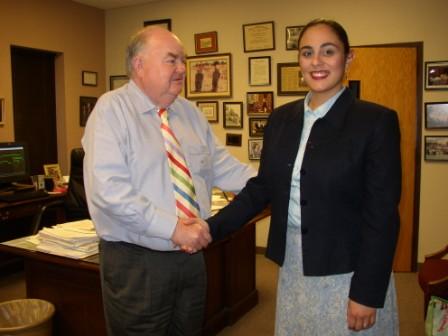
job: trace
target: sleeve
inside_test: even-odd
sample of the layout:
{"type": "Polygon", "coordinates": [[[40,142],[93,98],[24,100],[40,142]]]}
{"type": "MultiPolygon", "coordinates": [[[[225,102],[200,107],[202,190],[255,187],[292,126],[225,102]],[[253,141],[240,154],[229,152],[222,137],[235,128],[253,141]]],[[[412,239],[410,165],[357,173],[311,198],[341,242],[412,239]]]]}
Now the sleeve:
{"type": "Polygon", "coordinates": [[[400,200],[401,186],[401,171],[400,134],[397,114],[393,111],[384,109],[377,120],[370,138],[365,161],[365,193],[363,203],[362,216],[364,220],[361,233],[361,248],[356,267],[351,282],[349,297],[358,303],[377,308],[383,307],[386,293],[389,284],[395,250],[399,229],[399,220],[398,205],[400,200]]]}
{"type": "Polygon", "coordinates": [[[103,102],[99,101],[88,121],[82,142],[85,151],[84,168],[84,176],[86,191],[90,212],[100,236],[109,235],[115,236],[119,232],[126,235],[126,240],[139,244],[138,237],[143,236],[170,240],[178,218],[173,214],[163,210],[142,194],[131,182],[131,174],[127,162],[128,158],[127,133],[125,123],[110,105],[109,101],[103,102]],[[130,232],[129,236],[126,232],[130,232]]]}

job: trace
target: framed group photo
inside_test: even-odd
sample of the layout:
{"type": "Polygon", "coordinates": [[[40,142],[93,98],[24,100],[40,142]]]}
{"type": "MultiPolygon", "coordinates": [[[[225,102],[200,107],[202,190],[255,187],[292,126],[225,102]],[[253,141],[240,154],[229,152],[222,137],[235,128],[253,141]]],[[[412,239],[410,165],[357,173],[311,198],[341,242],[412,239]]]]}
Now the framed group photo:
{"type": "Polygon", "coordinates": [[[230,53],[205,56],[195,56],[187,57],[186,62],[186,71],[185,92],[186,98],[214,98],[231,97],[232,93],[231,57],[230,53]]]}
{"type": "Polygon", "coordinates": [[[425,89],[430,90],[448,90],[448,61],[440,61],[436,62],[425,62],[425,89]]]}
{"type": "Polygon", "coordinates": [[[426,161],[448,161],[448,136],[425,136],[425,140],[424,147],[425,154],[424,156],[426,161]]]}
{"type": "Polygon", "coordinates": [[[243,102],[223,102],[223,127],[226,128],[243,129],[243,102]]]}
{"type": "Polygon", "coordinates": [[[285,96],[304,95],[308,92],[309,88],[303,80],[303,76],[302,76],[298,62],[292,62],[288,63],[277,63],[277,94],[285,96]]]}
{"type": "Polygon", "coordinates": [[[448,129],[448,102],[426,102],[425,105],[425,128],[430,129],[448,129]]]}
{"type": "Polygon", "coordinates": [[[218,101],[197,101],[197,105],[206,118],[210,123],[215,123],[219,122],[219,106],[218,101]]]}
{"type": "Polygon", "coordinates": [[[273,102],[273,91],[266,91],[264,92],[247,92],[247,112],[252,115],[257,114],[270,114],[273,110],[274,105],[273,102]]]}
{"type": "Polygon", "coordinates": [[[269,118],[261,118],[255,117],[253,118],[249,118],[249,136],[252,137],[263,137],[264,135],[264,129],[267,123],[268,119],[269,118]]]}
{"type": "Polygon", "coordinates": [[[250,52],[270,50],[274,50],[275,46],[274,21],[270,21],[268,22],[264,22],[248,24],[243,24],[243,34],[244,52],[250,52]]]}
{"type": "Polygon", "coordinates": [[[248,154],[249,160],[258,160],[260,159],[263,145],[263,139],[249,139],[248,142],[248,154]]]}

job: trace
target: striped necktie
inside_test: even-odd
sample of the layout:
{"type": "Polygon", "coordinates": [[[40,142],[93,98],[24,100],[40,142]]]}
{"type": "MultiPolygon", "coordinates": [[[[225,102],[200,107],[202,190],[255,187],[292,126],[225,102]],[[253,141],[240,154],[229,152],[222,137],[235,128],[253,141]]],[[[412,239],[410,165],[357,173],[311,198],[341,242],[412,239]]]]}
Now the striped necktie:
{"type": "Polygon", "coordinates": [[[199,206],[196,200],[195,190],[190,172],[186,163],[179,143],[168,123],[168,113],[166,109],[160,109],[158,113],[161,119],[161,132],[164,138],[165,146],[171,178],[173,184],[176,203],[176,208],[178,217],[183,218],[199,217],[199,206]]]}

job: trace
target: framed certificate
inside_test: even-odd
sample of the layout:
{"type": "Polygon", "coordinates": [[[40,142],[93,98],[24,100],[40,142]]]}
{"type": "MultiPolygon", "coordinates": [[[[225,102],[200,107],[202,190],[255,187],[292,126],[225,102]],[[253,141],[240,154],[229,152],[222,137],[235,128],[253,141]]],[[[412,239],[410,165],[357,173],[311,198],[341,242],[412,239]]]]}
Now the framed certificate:
{"type": "Polygon", "coordinates": [[[290,95],[305,95],[309,89],[303,80],[298,62],[293,62],[289,63],[277,63],[277,86],[278,84],[277,93],[279,95],[287,96],[290,95]]]}
{"type": "Polygon", "coordinates": [[[268,50],[275,50],[274,25],[273,21],[268,22],[263,22],[259,23],[247,24],[243,25],[243,30],[244,52],[250,52],[268,50]]]}
{"type": "Polygon", "coordinates": [[[271,56],[262,56],[260,57],[249,57],[249,85],[254,86],[267,86],[271,84],[271,56]]]}

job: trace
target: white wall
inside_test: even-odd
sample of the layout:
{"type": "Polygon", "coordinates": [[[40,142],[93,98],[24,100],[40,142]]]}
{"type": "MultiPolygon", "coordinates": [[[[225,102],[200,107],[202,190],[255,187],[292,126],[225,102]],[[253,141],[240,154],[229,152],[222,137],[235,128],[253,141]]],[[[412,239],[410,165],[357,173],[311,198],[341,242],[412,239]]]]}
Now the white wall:
{"type": "MultiPolygon", "coordinates": [[[[226,130],[222,129],[222,101],[242,101],[246,107],[246,91],[277,91],[276,64],[282,62],[294,62],[297,58],[296,52],[285,50],[285,26],[301,25],[317,17],[327,17],[339,21],[348,31],[352,45],[362,45],[424,41],[424,61],[448,60],[448,53],[446,15],[448,4],[447,0],[429,0],[425,2],[418,0],[339,0],[301,1],[279,0],[228,0],[224,1],[202,0],[166,0],[145,5],[106,11],[106,76],[124,74],[124,51],[129,36],[136,30],[143,26],[143,21],[171,18],[173,32],[177,34],[184,43],[188,53],[194,56],[194,33],[218,31],[218,53],[231,52],[233,64],[233,97],[220,101],[220,124],[213,124],[214,131],[224,143],[226,130]],[[243,52],[242,24],[274,20],[276,48],[274,51],[248,53],[243,52]],[[270,55],[272,62],[272,85],[268,87],[248,87],[248,57],[270,55]]],[[[422,261],[424,255],[444,246],[448,243],[448,209],[446,205],[448,198],[448,163],[427,163],[422,160],[421,171],[420,217],[418,260],[422,261]]],[[[231,133],[240,133],[244,136],[242,148],[229,147],[230,151],[241,160],[248,162],[247,154],[248,124],[247,116],[245,116],[244,129],[240,131],[230,130],[231,133]]],[[[423,101],[448,101],[448,91],[424,91],[423,101]]],[[[257,246],[265,246],[268,223],[257,226],[257,246]]],[[[274,97],[274,105],[278,106],[298,97],[274,97]]],[[[422,135],[448,135],[447,131],[428,131],[423,128],[422,135]]],[[[257,162],[250,162],[256,166],[257,162]]]]}

